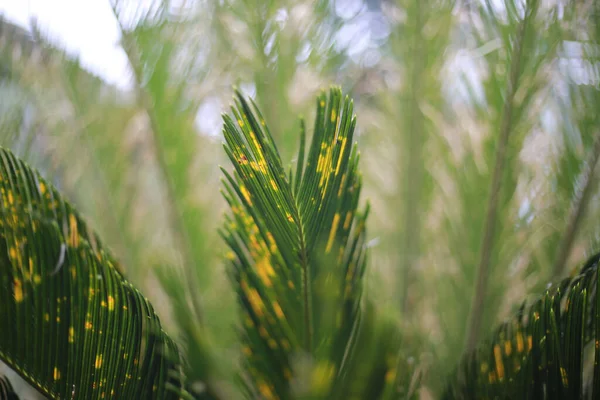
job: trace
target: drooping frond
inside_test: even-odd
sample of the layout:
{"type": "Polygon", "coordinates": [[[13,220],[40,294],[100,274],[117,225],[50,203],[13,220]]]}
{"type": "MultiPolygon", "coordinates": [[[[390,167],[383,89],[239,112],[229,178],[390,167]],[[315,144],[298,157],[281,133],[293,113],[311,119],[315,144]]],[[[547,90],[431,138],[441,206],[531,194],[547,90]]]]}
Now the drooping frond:
{"type": "Polygon", "coordinates": [[[600,349],[598,345],[600,338],[600,297],[598,288],[600,253],[588,260],[578,276],[563,281],[547,290],[544,295],[528,306],[524,303],[517,314],[513,318],[496,329],[490,340],[482,344],[462,361],[445,394],[444,399],[544,399],[565,399],[598,398],[600,394],[600,349]]]}
{"type": "Polygon", "coordinates": [[[303,128],[296,172],[286,174],[272,136],[256,106],[248,103],[238,92],[232,118],[225,115],[225,149],[234,166],[233,176],[225,171],[224,196],[232,208],[232,215],[228,216],[222,234],[231,249],[231,275],[242,311],[245,370],[244,378],[249,396],[270,399],[284,399],[296,394],[333,398],[353,377],[351,365],[356,361],[354,347],[360,328],[361,279],[365,268],[365,224],[368,208],[361,212],[357,212],[361,181],[357,168],[359,155],[352,143],[356,120],[352,114],[352,101],[343,98],[340,89],[332,89],[328,97],[324,92],[317,99],[317,110],[312,141],[305,152],[305,134],[303,128]]]}
{"type": "Polygon", "coordinates": [[[151,399],[178,398],[181,394],[181,378],[177,372],[179,360],[178,349],[163,331],[150,303],[124,277],[118,264],[79,215],[50,184],[7,150],[0,149],[0,318],[2,325],[0,332],[0,358],[43,394],[52,399],[146,398],[151,399]]]}

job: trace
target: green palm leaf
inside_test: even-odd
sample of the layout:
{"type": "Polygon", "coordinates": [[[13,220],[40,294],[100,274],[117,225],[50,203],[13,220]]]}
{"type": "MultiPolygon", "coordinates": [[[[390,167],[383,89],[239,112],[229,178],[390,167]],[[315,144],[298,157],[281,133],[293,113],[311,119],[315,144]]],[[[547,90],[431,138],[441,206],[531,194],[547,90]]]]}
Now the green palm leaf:
{"type": "Polygon", "coordinates": [[[161,329],[159,320],[148,301],[124,277],[119,265],[77,213],[50,184],[7,150],[0,148],[0,189],[1,203],[0,234],[0,320],[4,322],[0,334],[0,358],[44,395],[53,399],[147,398],[158,399],[177,398],[182,390],[181,376],[176,372],[180,356],[175,345],[161,329]]]}
{"type": "Polygon", "coordinates": [[[241,376],[250,398],[283,399],[300,396],[336,398],[354,377],[352,365],[355,360],[354,348],[360,335],[361,281],[366,265],[365,238],[365,222],[368,210],[357,212],[361,181],[358,171],[358,153],[352,143],[356,120],[352,114],[352,101],[343,98],[340,89],[332,89],[328,98],[324,92],[318,97],[314,133],[305,159],[305,134],[303,125],[296,174],[286,174],[272,136],[256,106],[249,104],[238,92],[232,117],[225,116],[225,149],[234,166],[234,175],[223,170],[226,177],[224,195],[232,210],[232,215],[228,216],[222,234],[231,249],[231,277],[242,309],[245,374],[241,376]]]}
{"type": "Polygon", "coordinates": [[[476,399],[535,398],[562,399],[597,398],[600,394],[600,350],[598,346],[600,338],[600,296],[598,288],[600,253],[589,259],[578,275],[548,289],[543,296],[528,306],[524,303],[514,318],[498,327],[490,340],[482,344],[463,360],[445,394],[444,399],[476,399]]]}

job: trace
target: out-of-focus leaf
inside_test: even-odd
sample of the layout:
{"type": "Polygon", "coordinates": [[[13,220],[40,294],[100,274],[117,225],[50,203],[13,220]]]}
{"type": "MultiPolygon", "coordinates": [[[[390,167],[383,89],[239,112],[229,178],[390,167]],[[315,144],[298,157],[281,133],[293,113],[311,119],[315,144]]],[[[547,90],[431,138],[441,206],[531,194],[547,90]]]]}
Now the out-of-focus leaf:
{"type": "Polygon", "coordinates": [[[538,299],[531,304],[523,303],[518,313],[508,321],[496,328],[491,338],[478,346],[475,351],[465,357],[448,386],[444,399],[504,399],[509,398],[564,399],[597,398],[600,392],[600,351],[596,345],[600,339],[600,295],[598,291],[600,254],[592,257],[576,277],[564,280],[550,288],[538,299]]]}

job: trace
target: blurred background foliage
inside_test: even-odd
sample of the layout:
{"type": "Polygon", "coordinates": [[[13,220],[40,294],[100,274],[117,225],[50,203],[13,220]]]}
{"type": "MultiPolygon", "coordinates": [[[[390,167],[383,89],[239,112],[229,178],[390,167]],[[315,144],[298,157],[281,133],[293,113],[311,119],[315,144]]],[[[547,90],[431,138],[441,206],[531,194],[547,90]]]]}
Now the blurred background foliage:
{"type": "Polygon", "coordinates": [[[298,115],[305,114],[310,124],[315,95],[330,84],[338,84],[355,99],[365,192],[373,207],[369,222],[370,252],[367,294],[402,326],[401,350],[410,383],[419,381],[421,397],[439,396],[444,380],[466,349],[470,349],[525,298],[573,272],[600,244],[597,165],[600,148],[600,63],[600,11],[594,1],[544,0],[343,0],[291,1],[285,0],[155,1],[141,8],[137,1],[112,0],[111,6],[121,31],[121,46],[129,61],[132,89],[118,89],[90,73],[42,26],[21,27],[0,19],[0,142],[48,176],[90,221],[125,266],[130,277],[150,298],[170,332],[182,343],[190,361],[191,379],[211,375],[231,397],[237,392],[226,383],[237,368],[236,307],[223,265],[224,245],[216,233],[226,206],[221,196],[219,164],[227,164],[222,145],[220,113],[226,111],[234,85],[256,100],[277,141],[285,163],[294,164],[300,129],[298,115]]]}

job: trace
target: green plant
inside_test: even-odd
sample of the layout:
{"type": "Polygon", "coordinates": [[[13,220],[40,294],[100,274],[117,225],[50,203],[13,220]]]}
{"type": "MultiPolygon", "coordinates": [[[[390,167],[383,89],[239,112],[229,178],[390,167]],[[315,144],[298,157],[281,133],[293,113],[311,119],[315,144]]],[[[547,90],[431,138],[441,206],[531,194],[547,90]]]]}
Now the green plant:
{"type": "MultiPolygon", "coordinates": [[[[402,335],[393,318],[381,313],[364,292],[364,273],[366,265],[365,224],[369,208],[358,211],[361,180],[353,137],[356,124],[351,101],[334,88],[327,97],[323,92],[317,99],[314,131],[308,147],[303,121],[300,125],[300,148],[297,167],[286,172],[268,127],[257,108],[238,93],[231,117],[225,116],[225,149],[234,167],[233,175],[223,170],[225,177],[223,193],[231,209],[221,233],[230,248],[228,271],[240,311],[241,366],[236,385],[247,398],[281,399],[296,398],[414,398],[417,394],[418,376],[400,350],[402,335]]],[[[203,359],[190,359],[185,346],[178,348],[164,332],[148,301],[125,279],[118,263],[77,213],[47,181],[4,148],[0,153],[0,193],[2,197],[0,264],[0,320],[8,322],[0,331],[0,358],[46,396],[53,398],[226,398],[207,343],[190,353],[203,359]]],[[[600,296],[598,292],[598,256],[591,258],[578,275],[548,289],[540,299],[522,307],[512,320],[500,326],[491,338],[466,355],[455,376],[449,379],[445,398],[532,398],[573,398],[599,394],[600,366],[583,361],[600,357],[593,344],[600,339],[600,296]]],[[[15,396],[7,379],[0,380],[3,399],[15,396]]]]}
{"type": "MultiPolygon", "coordinates": [[[[172,388],[195,397],[214,398],[264,397],[270,393],[292,397],[373,396],[382,388],[384,397],[500,397],[524,395],[577,396],[579,391],[592,395],[594,323],[595,269],[593,261],[582,275],[575,267],[597,250],[600,240],[597,174],[599,153],[598,15],[594,1],[484,0],[289,1],[285,0],[157,1],[147,8],[132,0],[110,1],[132,77],[131,89],[119,90],[97,77],[35,24],[29,33],[0,19],[0,144],[41,171],[92,225],[125,268],[127,279],[147,295],[185,360],[178,374],[185,376],[186,388],[172,388]],[[296,114],[312,115],[312,95],[327,81],[339,82],[353,97],[360,122],[354,134],[361,150],[361,191],[370,201],[367,235],[356,240],[370,249],[368,265],[346,299],[340,297],[339,276],[315,276],[305,303],[269,273],[299,261],[291,270],[309,270],[298,253],[290,257],[286,246],[308,249],[307,240],[328,242],[337,202],[313,214],[326,222],[310,228],[327,236],[300,241],[297,220],[289,225],[291,239],[264,234],[281,226],[279,205],[305,221],[306,155],[317,142],[305,142],[305,157],[294,157],[299,131],[296,114]],[[234,168],[222,189],[233,210],[219,235],[215,234],[225,202],[219,194],[218,166],[226,156],[203,110],[207,104],[221,110],[233,82],[257,102],[270,129],[252,130],[264,146],[265,176],[259,176],[250,163],[259,159],[246,137],[254,106],[239,99],[228,130],[234,168]],[[346,309],[340,318],[341,335],[333,342],[314,345],[337,330],[326,315],[334,315],[340,304],[352,304],[360,294],[361,309],[346,309]],[[329,322],[306,344],[303,315],[329,322]],[[272,178],[280,193],[293,193],[283,199],[267,191],[272,178]],[[258,298],[265,307],[261,319],[250,300],[258,298]],[[529,294],[541,294],[541,301],[518,305],[529,294]],[[290,160],[293,167],[285,180],[277,175],[290,160]],[[585,321],[582,342],[578,343],[578,321],[585,321]],[[247,208],[244,193],[260,197],[247,208]],[[353,319],[360,330],[346,340],[353,319]],[[340,364],[338,353],[343,348],[349,351],[340,364]],[[329,381],[326,371],[340,369],[329,381]],[[235,248],[225,255],[226,240],[235,248]],[[570,275],[563,285],[548,286],[570,275]],[[353,13],[349,4],[365,6],[353,13]],[[381,384],[382,375],[396,382],[381,384]],[[579,384],[581,358],[584,385],[579,384]]],[[[345,269],[347,265],[316,258],[314,270],[345,269]]],[[[16,392],[28,399],[12,370],[6,373],[16,392]]],[[[6,379],[0,382],[0,399],[10,389],[6,379]]],[[[62,237],[68,236],[69,224],[58,223],[62,237]]],[[[351,236],[331,244],[346,249],[351,236]]]]}

